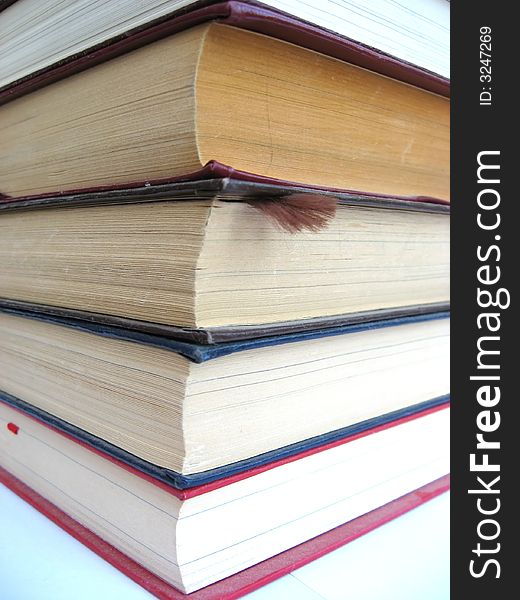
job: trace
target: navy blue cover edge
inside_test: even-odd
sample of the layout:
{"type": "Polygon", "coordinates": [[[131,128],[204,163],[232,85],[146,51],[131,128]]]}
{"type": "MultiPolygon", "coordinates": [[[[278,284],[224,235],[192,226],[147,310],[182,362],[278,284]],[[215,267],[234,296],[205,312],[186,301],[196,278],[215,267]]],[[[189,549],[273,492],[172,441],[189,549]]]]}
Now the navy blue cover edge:
{"type": "Polygon", "coordinates": [[[355,435],[390,422],[448,403],[450,399],[449,395],[441,396],[339,429],[298,442],[246,459],[220,467],[189,475],[183,475],[174,471],[155,465],[136,456],[79,428],[21,400],[0,390],[0,401],[21,411],[97,449],[166,484],[182,490],[217,481],[278,460],[290,457],[302,452],[355,435]]]}
{"type": "Polygon", "coordinates": [[[309,340],[329,336],[334,336],[387,327],[397,326],[411,323],[429,321],[449,318],[449,311],[400,317],[377,321],[289,333],[273,336],[212,344],[203,344],[178,340],[112,326],[100,324],[57,316],[5,307],[0,307],[0,312],[6,313],[63,326],[106,337],[134,342],[153,346],[169,350],[182,355],[196,363],[200,363],[237,352],[262,347],[309,340]]]}

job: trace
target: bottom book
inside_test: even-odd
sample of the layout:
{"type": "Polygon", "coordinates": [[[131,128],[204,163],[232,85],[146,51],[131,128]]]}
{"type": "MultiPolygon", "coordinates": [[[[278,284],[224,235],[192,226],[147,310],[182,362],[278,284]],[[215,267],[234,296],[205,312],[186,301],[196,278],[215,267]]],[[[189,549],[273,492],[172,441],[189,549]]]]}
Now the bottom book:
{"type": "Polygon", "coordinates": [[[444,483],[413,493],[449,472],[448,442],[449,411],[446,404],[374,428],[277,463],[187,490],[178,490],[66,435],[38,419],[0,402],[0,465],[19,479],[20,483],[3,474],[7,482],[44,512],[146,587],[160,597],[175,598],[194,591],[196,598],[232,598],[240,596],[338,546],[405,511],[448,484],[444,483]]]}
{"type": "MultiPolygon", "coordinates": [[[[234,575],[189,595],[190,600],[232,600],[243,596],[307,564],[381,526],[449,490],[450,486],[450,476],[446,475],[349,522],[234,575]]],[[[187,596],[156,576],[76,521],[4,469],[0,467],[0,482],[50,519],[71,535],[158,598],[166,600],[183,600],[187,596]]]]}

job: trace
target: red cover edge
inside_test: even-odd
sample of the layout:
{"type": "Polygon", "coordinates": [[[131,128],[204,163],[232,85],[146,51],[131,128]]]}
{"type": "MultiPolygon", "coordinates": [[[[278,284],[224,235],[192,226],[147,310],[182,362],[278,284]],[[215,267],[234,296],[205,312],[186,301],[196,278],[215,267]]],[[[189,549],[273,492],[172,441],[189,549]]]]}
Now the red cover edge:
{"type": "Polygon", "coordinates": [[[181,11],[168,15],[137,28],[63,60],[12,82],[0,88],[0,105],[71,75],[160,39],[211,20],[227,19],[229,13],[227,1],[187,12],[181,11]]]}
{"type": "MultiPolygon", "coordinates": [[[[234,600],[346,544],[432,499],[448,490],[450,486],[450,476],[446,475],[430,483],[358,518],[249,568],[200,590],[189,594],[189,598],[195,600],[234,600]]],[[[72,536],[155,596],[163,600],[182,600],[187,596],[162,580],[73,519],[21,481],[0,467],[0,482],[72,536]]]]}
{"type": "Polygon", "coordinates": [[[424,89],[446,97],[450,97],[450,83],[448,79],[366,45],[268,7],[262,7],[234,0],[229,2],[231,15],[225,20],[227,24],[275,37],[361,67],[424,89]]]}
{"type": "Polygon", "coordinates": [[[131,189],[141,187],[149,187],[174,183],[226,178],[264,184],[272,184],[286,187],[289,193],[292,187],[304,188],[310,191],[348,194],[379,199],[390,199],[411,202],[424,202],[450,206],[449,200],[424,196],[402,196],[329,187],[282,180],[235,169],[231,166],[225,165],[217,161],[212,160],[197,171],[182,175],[152,180],[127,182],[119,185],[105,185],[88,188],[84,188],[15,197],[7,196],[0,191],[0,202],[12,202],[51,198],[62,197],[65,204],[67,196],[117,190],[131,189]]]}
{"type": "Polygon", "coordinates": [[[59,63],[52,65],[0,88],[0,104],[4,103],[72,74],[161,38],[205,22],[213,20],[287,41],[379,73],[443,96],[450,97],[450,80],[374,49],[271,8],[234,0],[210,5],[186,12],[170,14],[144,26],[135,29],[112,40],[108,40],[99,46],[70,57],[59,63]]]}
{"type": "MultiPolygon", "coordinates": [[[[112,456],[100,449],[96,448],[49,424],[39,419],[35,416],[27,413],[16,407],[5,403],[5,406],[35,421],[62,436],[109,461],[132,474],[141,478],[169,493],[181,500],[186,500],[248,478],[272,469],[353,441],[439,411],[447,409],[450,404],[449,402],[398,419],[339,440],[328,443],[248,470],[225,478],[184,490],[180,490],[161,481],[112,456]]],[[[18,427],[17,423],[13,423],[14,427],[18,427]]],[[[4,404],[1,398],[0,403],[4,404]]]]}

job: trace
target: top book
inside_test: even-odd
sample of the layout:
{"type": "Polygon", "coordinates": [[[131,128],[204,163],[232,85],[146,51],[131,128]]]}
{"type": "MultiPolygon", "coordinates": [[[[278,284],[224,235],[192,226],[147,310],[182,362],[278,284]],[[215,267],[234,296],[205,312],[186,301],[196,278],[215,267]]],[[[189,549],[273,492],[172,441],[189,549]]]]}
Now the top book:
{"type": "Polygon", "coordinates": [[[445,78],[449,78],[449,3],[445,0],[376,0],[368,3],[363,0],[312,0],[305,2],[294,0],[265,0],[261,2],[224,2],[188,0],[114,0],[110,2],[93,2],[89,0],[19,0],[15,2],[0,2],[0,9],[7,4],[0,17],[2,33],[0,44],[0,89],[78,56],[171,18],[196,13],[199,21],[215,18],[232,20],[232,24],[247,21],[244,27],[262,31],[270,20],[272,26],[277,19],[273,12],[293,19],[293,23],[287,22],[288,29],[298,27],[294,20],[299,20],[302,29],[309,25],[328,33],[377,51],[402,62],[445,78]]]}

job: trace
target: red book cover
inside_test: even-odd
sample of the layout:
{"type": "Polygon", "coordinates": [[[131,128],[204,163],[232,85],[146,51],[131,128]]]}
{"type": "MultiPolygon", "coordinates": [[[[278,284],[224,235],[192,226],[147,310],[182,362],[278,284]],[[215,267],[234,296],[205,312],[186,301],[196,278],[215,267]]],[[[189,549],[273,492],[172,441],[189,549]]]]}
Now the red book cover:
{"type": "MultiPolygon", "coordinates": [[[[449,489],[449,474],[381,507],[323,534],[236,574],[188,595],[192,600],[230,600],[241,597],[278,578],[291,572],[396,518],[441,494],[449,489]]],[[[187,596],[159,578],[84,527],[12,475],[0,467],[0,481],[15,493],[104,559],[158,598],[166,600],[179,600],[187,596]]]]}
{"type": "MultiPolygon", "coordinates": [[[[37,418],[11,407],[4,415],[4,426],[9,430],[5,439],[7,462],[0,472],[0,480],[19,495],[68,532],[147,589],[162,598],[181,598],[184,594],[173,588],[172,584],[183,589],[201,590],[190,593],[196,598],[236,598],[329,552],[409,510],[447,489],[448,481],[443,475],[445,465],[431,460],[430,451],[426,450],[418,462],[412,461],[404,472],[404,478],[415,484],[394,488],[400,492],[384,496],[377,504],[368,498],[368,504],[359,505],[349,516],[343,513],[332,519],[328,527],[308,530],[308,536],[297,536],[292,544],[279,545],[271,558],[269,553],[259,554],[257,560],[239,562],[236,569],[223,568],[221,578],[211,575],[191,581],[181,579],[169,569],[176,565],[177,558],[169,558],[158,568],[153,569],[159,576],[150,573],[147,568],[138,563],[140,554],[127,550],[132,559],[124,554],[126,546],[116,546],[123,549],[123,553],[112,545],[116,538],[104,535],[98,528],[90,526],[97,520],[82,519],[93,509],[88,500],[78,513],[74,513],[67,502],[58,506],[46,498],[46,489],[52,493],[61,489],[69,500],[84,492],[73,491],[74,486],[70,483],[70,473],[81,473],[88,478],[99,472],[101,477],[89,479],[88,489],[96,490],[103,497],[113,497],[114,490],[127,492],[120,497],[121,502],[131,501],[128,516],[115,525],[115,529],[124,532],[126,527],[130,527],[130,540],[137,534],[134,528],[136,509],[143,510],[143,522],[160,523],[165,527],[170,518],[176,520],[181,511],[175,507],[176,502],[191,501],[193,507],[186,509],[192,518],[198,514],[205,514],[212,506],[212,500],[207,504],[196,499],[222,489],[226,499],[216,501],[222,506],[229,506],[229,499],[236,497],[227,495],[230,486],[257,476],[261,478],[269,471],[299,460],[303,461],[324,451],[334,451],[339,445],[348,446],[365,438],[380,435],[399,426],[406,426],[413,421],[433,418],[436,423],[445,422],[443,415],[444,409],[440,406],[411,417],[407,417],[349,438],[302,453],[297,457],[289,457],[255,469],[187,490],[179,490],[142,472],[110,455],[58,430],[37,418]],[[25,483],[17,479],[20,475],[12,476],[5,469],[16,469],[23,464],[32,465],[28,470],[37,474],[38,492],[30,488],[31,483],[25,483]],[[158,489],[142,496],[135,482],[136,477],[158,489]],[[424,466],[423,461],[435,466],[426,475],[408,477],[408,473],[415,472],[424,466]],[[49,436],[50,432],[65,441],[65,445],[55,444],[49,436]],[[60,466],[53,461],[59,456],[71,457],[60,466]],[[155,507],[161,514],[158,520],[146,506],[155,507]],[[12,452],[19,437],[22,444],[12,455],[12,452]],[[86,451],[96,457],[90,464],[86,451]],[[100,460],[108,466],[99,471],[100,460]],[[163,511],[166,506],[171,507],[172,513],[163,511]],[[440,477],[434,484],[426,482],[440,477]],[[441,416],[441,422],[434,418],[436,414],[441,416]],[[178,501],[167,499],[172,494],[178,501]],[[143,500],[134,505],[134,498],[143,500]],[[108,487],[101,483],[104,479],[108,482],[108,487]],[[57,476],[60,471],[69,475],[57,476]],[[170,583],[165,583],[160,577],[167,579],[170,583]],[[20,457],[9,461],[10,456],[20,457]],[[115,466],[120,472],[113,471],[115,466]]],[[[320,490],[329,485],[330,470],[313,470],[310,481],[315,490],[320,490]]],[[[248,484],[237,494],[236,500],[254,495],[254,488],[248,484]]],[[[356,497],[361,490],[353,480],[349,479],[349,493],[356,497]]],[[[384,475],[392,480],[398,471],[386,464],[384,475]]],[[[368,473],[373,468],[377,470],[382,457],[376,452],[377,462],[369,462],[368,473]]],[[[157,549],[163,547],[145,536],[143,543],[146,547],[149,542],[157,549]]],[[[193,563],[195,554],[188,560],[185,552],[184,564],[193,563]]],[[[94,510],[93,515],[101,514],[108,518],[110,510],[99,513],[94,510]]],[[[188,535],[184,538],[189,545],[194,538],[188,535]]],[[[218,547],[210,543],[205,552],[218,547]]],[[[149,557],[143,559],[143,565],[150,565],[149,557]]],[[[223,530],[217,526],[217,536],[223,535],[223,530]]],[[[366,486],[363,469],[359,475],[366,486]]],[[[400,460],[396,454],[392,460],[400,460]]],[[[193,532],[201,531],[195,526],[193,532]]],[[[275,489],[269,486],[263,489],[275,489]]],[[[22,469],[19,473],[27,473],[22,469]]]]}

